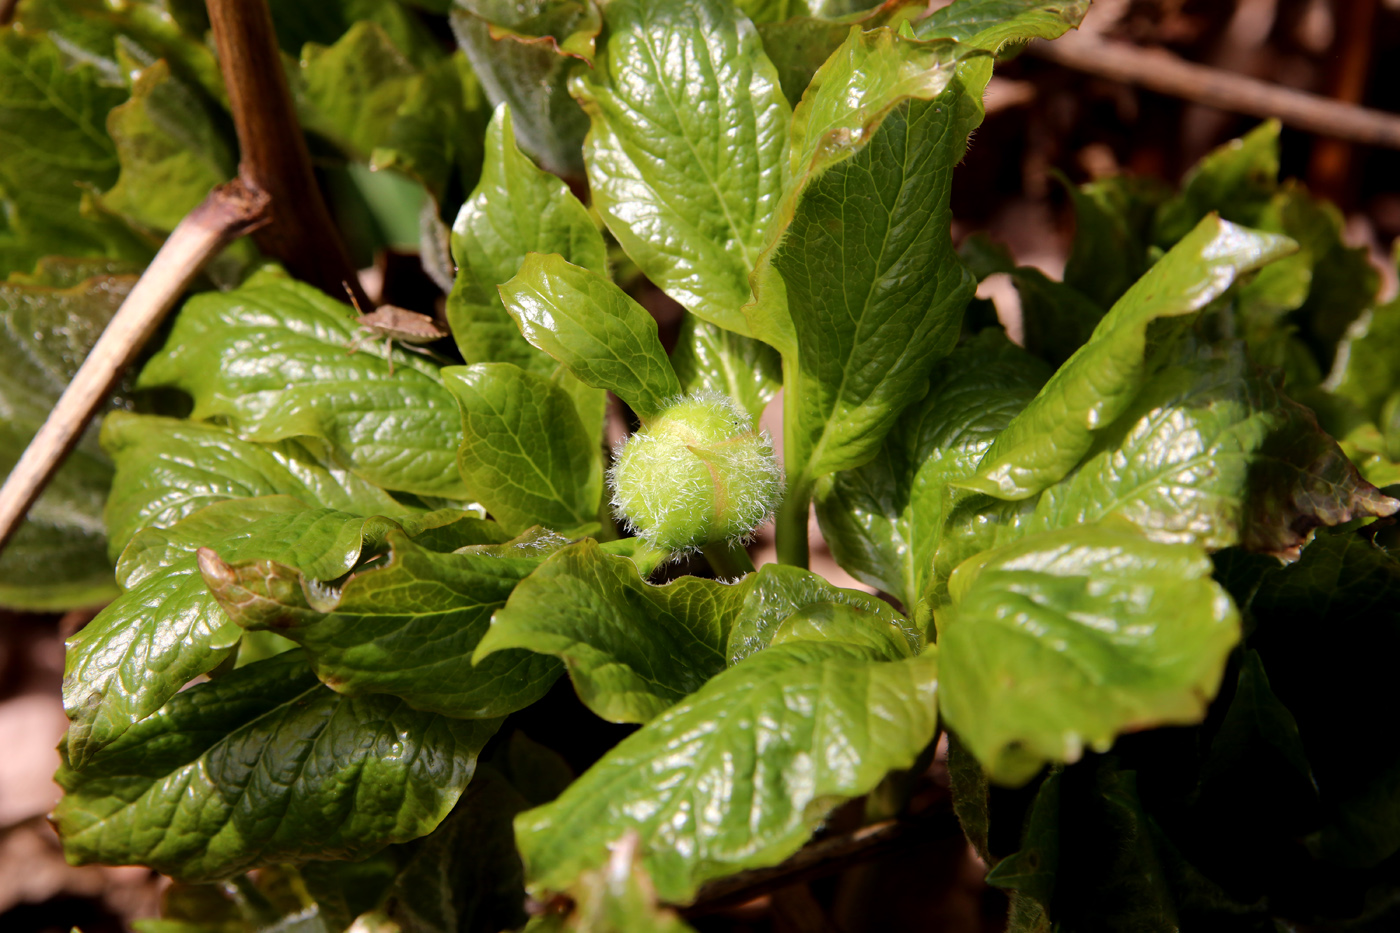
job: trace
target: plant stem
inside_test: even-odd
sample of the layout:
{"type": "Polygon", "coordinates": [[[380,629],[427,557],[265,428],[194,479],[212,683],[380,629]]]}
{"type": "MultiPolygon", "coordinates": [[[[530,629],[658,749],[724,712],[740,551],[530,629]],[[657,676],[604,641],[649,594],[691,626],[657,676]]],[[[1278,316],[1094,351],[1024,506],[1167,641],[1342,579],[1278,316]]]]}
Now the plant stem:
{"type": "Polygon", "coordinates": [[[268,221],[268,195],[238,179],[217,188],[176,227],[128,295],[0,489],[0,550],[4,546],[81,435],[89,421],[111,392],[113,386],[206,263],[236,239],[268,221]]]}
{"type": "Polygon", "coordinates": [[[357,273],[317,185],[304,136],[298,123],[279,52],[267,0],[208,0],[207,7],[240,147],[239,178],[271,196],[271,222],[254,236],[259,249],[281,262],[292,275],[311,284],[338,300],[344,300],[347,284],[364,310],[373,307],[359,285],[357,273]]]}
{"type": "Polygon", "coordinates": [[[809,563],[809,551],[808,530],[811,499],[811,483],[801,481],[790,486],[777,513],[775,523],[777,556],[780,563],[807,568],[809,563]]]}
{"type": "Polygon", "coordinates": [[[704,546],[703,552],[715,575],[721,579],[736,579],[754,571],[755,567],[744,545],[737,539],[704,546]]]}

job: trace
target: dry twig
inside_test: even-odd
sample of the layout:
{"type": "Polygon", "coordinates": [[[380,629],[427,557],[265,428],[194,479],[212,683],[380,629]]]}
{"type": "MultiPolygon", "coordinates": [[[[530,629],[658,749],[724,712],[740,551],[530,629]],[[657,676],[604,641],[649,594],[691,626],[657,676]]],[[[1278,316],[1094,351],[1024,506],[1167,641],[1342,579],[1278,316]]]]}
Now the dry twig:
{"type": "Polygon", "coordinates": [[[269,201],[267,195],[237,179],[217,188],[175,228],[119,309],[0,489],[0,549],[4,546],[120,377],[204,265],[234,240],[267,222],[269,201]]]}
{"type": "Polygon", "coordinates": [[[1028,53],[1071,69],[1237,113],[1277,119],[1296,128],[1358,143],[1400,149],[1400,116],[1337,101],[1222,70],[1185,61],[1167,52],[1072,32],[1052,42],[1035,41],[1029,48],[1028,53]]]}

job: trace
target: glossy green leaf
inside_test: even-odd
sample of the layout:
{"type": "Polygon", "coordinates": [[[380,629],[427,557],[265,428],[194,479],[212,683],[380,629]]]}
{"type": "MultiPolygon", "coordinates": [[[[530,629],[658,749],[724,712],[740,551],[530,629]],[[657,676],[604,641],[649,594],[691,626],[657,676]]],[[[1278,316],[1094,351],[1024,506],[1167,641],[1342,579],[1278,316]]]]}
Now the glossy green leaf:
{"type": "Polygon", "coordinates": [[[694,929],[682,920],[676,912],[659,904],[655,887],[637,855],[637,836],[628,836],[614,844],[607,866],[584,872],[570,890],[570,895],[576,905],[574,911],[564,922],[562,929],[579,933],[695,933],[694,929]]]}
{"type": "Polygon", "coordinates": [[[442,371],[446,386],[461,406],[462,440],[458,458],[462,479],[472,496],[513,534],[537,524],[563,531],[583,528],[598,521],[602,484],[601,450],[586,434],[572,397],[553,382],[508,363],[485,363],[467,367],[451,367],[442,371]]]}
{"type": "MultiPolygon", "coordinates": [[[[542,696],[561,671],[557,662],[522,651],[507,651],[473,667],[472,655],[490,622],[517,584],[539,565],[539,558],[506,558],[490,554],[438,553],[418,545],[400,532],[389,533],[387,558],[359,571],[339,589],[323,587],[295,568],[264,559],[232,566],[220,558],[200,561],[204,580],[231,620],[244,628],[272,631],[303,646],[316,675],[336,692],[352,696],[386,693],[401,698],[416,709],[473,719],[499,717],[529,705],[542,696]]],[[[482,522],[484,535],[497,526],[482,522]]]]}
{"type": "Polygon", "coordinates": [[[1186,175],[1180,195],[1159,207],[1153,237],[1157,246],[1167,250],[1187,235],[1212,212],[1233,223],[1248,226],[1255,226],[1278,187],[1280,123],[1274,119],[1263,123],[1244,137],[1230,141],[1207,155],[1186,175]]]}
{"type": "MultiPolygon", "coordinates": [[[[9,473],[135,281],[127,276],[80,276],[76,283],[55,282],[63,288],[0,282],[0,473],[9,473]]],[[[116,596],[102,520],[103,501],[112,478],[111,464],[96,442],[96,429],[86,431],[0,557],[0,605],[39,611],[61,610],[100,603],[116,596]]]]}
{"type": "Polygon", "coordinates": [[[646,276],[696,315],[722,327],[757,337],[739,311],[750,299],[749,277],[766,242],[769,220],[782,194],[784,145],[791,111],[751,21],[722,0],[616,0],[603,8],[607,34],[592,71],[581,73],[570,86],[592,121],[585,152],[594,205],[615,237],[646,276]]]}
{"type": "Polygon", "coordinates": [[[117,555],[137,532],[146,527],[168,527],[205,506],[223,500],[288,494],[309,506],[322,506],[360,515],[392,515],[410,511],[382,490],[336,465],[302,441],[292,439],[262,444],[242,440],[225,428],[205,423],[115,411],[103,421],[101,445],[116,465],[105,513],[111,552],[117,555]]]}
{"type": "Polygon", "coordinates": [[[454,462],[461,426],[456,403],[443,384],[437,366],[416,353],[393,350],[393,377],[379,343],[348,355],[348,349],[361,332],[352,309],[301,283],[267,276],[232,292],[199,294],[184,307],[165,346],[148,363],[138,379],[138,387],[173,386],[194,397],[193,419],[225,419],[243,439],[270,443],[294,437],[320,438],[330,443],[336,459],[366,481],[388,489],[455,499],[469,498],[454,462]],[[259,347],[256,357],[248,357],[248,346],[259,347]]]}
{"type": "Polygon", "coordinates": [[[149,528],[132,539],[117,566],[117,580],[125,592],[68,641],[64,686],[65,708],[72,722],[66,746],[75,765],[82,766],[98,749],[159,708],[191,679],[212,669],[232,653],[242,632],[224,616],[200,575],[198,549],[209,546],[230,560],[270,559],[296,567],[314,579],[330,581],[354,567],[363,551],[374,551],[395,523],[385,518],[367,518],[309,506],[287,496],[274,497],[216,502],[167,529],[149,528]]]}
{"type": "Polygon", "coordinates": [[[493,106],[508,104],[516,120],[521,148],[550,172],[576,177],[583,173],[582,144],[589,120],[567,92],[568,77],[593,43],[602,21],[591,1],[543,0],[515,3],[504,0],[460,0],[451,15],[452,28],[493,106]]]}
{"type": "Polygon", "coordinates": [[[527,254],[517,275],[498,289],[506,308],[529,343],[556,359],[585,384],[615,392],[644,420],[653,417],[680,394],[681,386],[661,344],[655,319],[616,285],[597,273],[570,263],[559,254],[527,254]]]}
{"type": "Polygon", "coordinates": [[[1400,298],[1366,312],[1351,325],[1339,346],[1333,369],[1323,387],[1357,405],[1368,419],[1379,422],[1386,400],[1400,388],[1400,353],[1395,352],[1400,343],[1400,298]]]}
{"type": "Polygon", "coordinates": [[[1099,432],[1089,456],[1062,481],[1043,492],[1022,531],[1026,533],[1117,519],[1131,522],[1152,540],[1196,544],[1213,551],[1239,543],[1252,550],[1288,554],[1302,546],[1315,527],[1341,524],[1355,517],[1393,514],[1400,506],[1361,480],[1338,447],[1318,429],[1310,412],[1284,396],[1275,382],[1255,374],[1239,343],[1190,349],[1165,361],[1118,420],[1099,432]]]}
{"type": "Polygon", "coordinates": [[[997,782],[1016,785],[1029,780],[1048,761],[1076,761],[1087,747],[1102,751],[1123,731],[1198,721],[1218,687],[1225,660],[1240,635],[1239,614],[1222,588],[1210,579],[1211,563],[1197,547],[1153,543],[1132,532],[1103,526],[1075,528],[1032,536],[961,565],[949,583],[953,605],[938,616],[942,715],[997,782]]]}
{"type": "Polygon", "coordinates": [[[1059,369],[1028,407],[1012,422],[983,457],[976,475],[957,485],[1006,500],[1027,499],[1059,481],[1093,445],[1096,431],[1115,421],[1135,398],[1144,377],[1148,325],[1157,319],[1195,314],[1219,296],[1240,276],[1292,251],[1293,245],[1287,238],[1245,230],[1211,215],[1204,220],[1125,294],[1096,328],[1091,339],[1059,369]]]}
{"type": "Polygon", "coordinates": [[[726,667],[725,649],[732,622],[751,586],[746,583],[732,585],[686,576],[664,586],[647,585],[630,559],[605,555],[595,542],[584,540],[553,555],[512,594],[504,609],[497,612],[475,653],[476,661],[490,663],[517,653],[496,654],[504,649],[524,649],[563,660],[581,700],[600,716],[614,722],[647,722],[695,690],[726,667]]]}
{"type": "Polygon", "coordinates": [[[27,272],[44,255],[135,256],[128,237],[83,215],[84,185],[106,190],[118,179],[117,151],[104,126],[110,110],[125,98],[125,90],[105,84],[100,73],[90,64],[75,64],[70,70],[58,45],[47,36],[23,34],[15,28],[0,29],[0,208],[0,280],[15,270],[27,272]]]}
{"type": "Polygon", "coordinates": [[[162,60],[139,71],[132,84],[130,100],[111,110],[106,122],[122,168],[114,186],[102,196],[103,207],[154,231],[169,232],[219,184],[234,176],[236,156],[208,103],[171,73],[170,66],[162,60]]]}
{"type": "Polygon", "coordinates": [[[932,13],[917,24],[916,32],[922,38],[950,38],[993,51],[1000,51],[1006,44],[1024,42],[1032,39],[1055,39],[1071,28],[1077,27],[1089,9],[1089,0],[956,0],[932,13]]]}
{"type": "Polygon", "coordinates": [[[927,5],[904,0],[883,3],[872,8],[868,3],[820,3],[792,5],[783,0],[773,3],[758,1],[739,4],[740,8],[755,21],[766,53],[776,67],[784,95],[795,108],[819,68],[846,39],[853,26],[864,30],[886,26],[894,28],[923,14],[927,5]]]}
{"type": "Polygon", "coordinates": [[[872,617],[878,630],[899,630],[909,651],[917,651],[921,644],[920,638],[886,602],[863,591],[836,587],[820,576],[800,568],[778,564],[766,564],[740,584],[746,589],[746,594],[731,625],[726,646],[727,663],[731,666],[768,647],[780,631],[783,623],[794,614],[810,607],[848,606],[872,617]]]}
{"type": "Polygon", "coordinates": [[[551,804],[523,813],[516,820],[516,836],[531,893],[567,888],[583,872],[607,863],[607,844],[635,829],[642,861],[663,901],[685,903],[704,881],[746,868],[777,864],[798,849],[839,801],[868,792],[891,770],[909,767],[933,736],[938,673],[932,650],[909,660],[890,660],[837,642],[794,642],[764,650],[726,671],[622,741],[551,804]]]}
{"type": "Polygon", "coordinates": [[[452,250],[458,269],[447,312],[457,344],[467,362],[510,362],[533,372],[549,375],[557,365],[548,355],[530,347],[515,320],[507,313],[497,286],[513,278],[529,253],[557,254],[570,263],[605,276],[607,271],[606,247],[596,223],[563,181],[537,168],[517,147],[511,111],[504,105],[498,108],[487,130],[485,163],[480,182],[457,216],[452,233],[452,250]]]}
{"type": "Polygon", "coordinates": [[[829,483],[818,485],[817,512],[824,537],[841,566],[859,579],[897,597],[910,611],[917,604],[933,568],[933,557],[944,522],[945,492],[948,481],[969,475],[994,439],[1031,399],[1051,373],[1043,363],[1009,342],[1001,331],[988,330],[958,349],[937,369],[925,397],[904,411],[873,459],[861,467],[834,474],[829,483]]]}
{"type": "Polygon", "coordinates": [[[688,312],[683,316],[676,344],[670,358],[683,393],[712,392],[731,398],[757,422],[765,407],[775,396],[781,384],[781,358],[768,344],[725,330],[688,312]]]}
{"type": "Polygon", "coordinates": [[[68,859],[74,862],[142,863],[186,881],[219,880],[252,867],[309,858],[359,859],[385,846],[427,834],[446,816],[471,777],[477,754],[500,722],[458,720],[415,711],[393,698],[344,698],[322,686],[298,652],[289,652],[187,690],[79,768],[67,762],[56,777],[67,793],[54,813],[68,859]]]}

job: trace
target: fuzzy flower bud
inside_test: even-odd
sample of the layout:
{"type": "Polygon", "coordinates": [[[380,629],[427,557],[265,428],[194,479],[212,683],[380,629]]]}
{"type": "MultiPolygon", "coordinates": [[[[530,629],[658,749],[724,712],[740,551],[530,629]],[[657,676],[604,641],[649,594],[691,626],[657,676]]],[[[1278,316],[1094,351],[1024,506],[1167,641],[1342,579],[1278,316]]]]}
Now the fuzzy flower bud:
{"type": "Polygon", "coordinates": [[[615,515],[655,547],[680,551],[751,534],[771,514],[782,494],[782,479],[767,432],[755,432],[748,417],[728,399],[713,393],[699,393],[679,399],[630,437],[618,451],[610,475],[615,515]]]}

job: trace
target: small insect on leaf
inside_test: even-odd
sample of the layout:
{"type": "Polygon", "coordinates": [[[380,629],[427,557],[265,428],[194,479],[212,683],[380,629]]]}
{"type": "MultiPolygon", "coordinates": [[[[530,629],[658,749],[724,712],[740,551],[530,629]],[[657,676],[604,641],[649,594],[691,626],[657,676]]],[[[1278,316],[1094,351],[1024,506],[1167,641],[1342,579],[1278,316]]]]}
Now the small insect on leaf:
{"type": "Polygon", "coordinates": [[[449,330],[428,316],[392,305],[384,305],[369,313],[364,313],[348,284],[344,282],[346,291],[356,311],[360,313],[359,324],[363,331],[351,344],[347,355],[355,353],[363,341],[385,338],[385,356],[389,364],[389,376],[393,377],[392,342],[397,341],[407,350],[428,355],[432,353],[417,346],[450,336],[449,330]]]}

